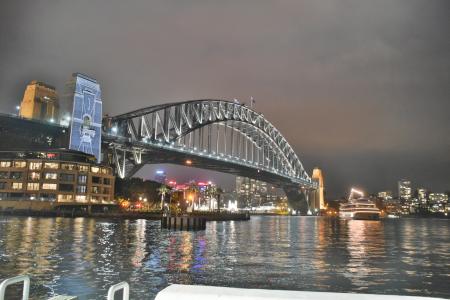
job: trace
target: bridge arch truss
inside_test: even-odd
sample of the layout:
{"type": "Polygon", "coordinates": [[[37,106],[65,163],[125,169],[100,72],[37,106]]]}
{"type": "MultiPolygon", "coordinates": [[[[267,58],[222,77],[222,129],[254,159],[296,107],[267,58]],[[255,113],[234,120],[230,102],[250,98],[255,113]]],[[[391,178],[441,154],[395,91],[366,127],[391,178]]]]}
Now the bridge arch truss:
{"type": "Polygon", "coordinates": [[[314,185],[294,150],[281,133],[261,114],[244,105],[234,102],[222,100],[207,99],[205,100],[194,100],[153,106],[113,117],[104,121],[103,136],[107,141],[113,153],[112,158],[119,176],[123,178],[131,176],[145,163],[145,153],[152,149],[166,150],[176,153],[229,163],[234,165],[261,171],[283,178],[287,181],[304,186],[310,186],[314,185]]]}

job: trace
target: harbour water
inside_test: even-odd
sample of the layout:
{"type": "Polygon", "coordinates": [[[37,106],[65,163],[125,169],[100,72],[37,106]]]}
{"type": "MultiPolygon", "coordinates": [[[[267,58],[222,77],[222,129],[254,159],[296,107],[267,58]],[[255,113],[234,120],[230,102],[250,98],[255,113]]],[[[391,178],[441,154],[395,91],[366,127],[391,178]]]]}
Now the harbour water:
{"type": "Polygon", "coordinates": [[[32,299],[40,299],[56,294],[78,295],[82,299],[103,299],[109,286],[125,279],[131,286],[131,299],[153,299],[156,293],[171,283],[194,284],[257,288],[432,296],[450,298],[450,221],[437,219],[417,219],[411,218],[376,221],[362,221],[307,217],[285,217],[253,216],[250,221],[208,222],[206,231],[186,232],[161,230],[159,222],[142,220],[112,220],[85,218],[40,218],[0,216],[0,280],[20,274],[29,274],[32,279],[32,299]]]}

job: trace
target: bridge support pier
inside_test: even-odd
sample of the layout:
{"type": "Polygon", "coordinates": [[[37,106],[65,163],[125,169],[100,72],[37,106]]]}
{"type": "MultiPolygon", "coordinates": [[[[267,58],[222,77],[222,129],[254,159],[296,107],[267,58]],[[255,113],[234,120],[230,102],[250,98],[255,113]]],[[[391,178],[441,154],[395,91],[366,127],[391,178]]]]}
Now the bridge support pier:
{"type": "Polygon", "coordinates": [[[284,191],[288,199],[288,201],[290,208],[300,212],[301,215],[307,215],[308,209],[309,208],[307,198],[305,192],[304,192],[297,187],[285,187],[284,191]]]}

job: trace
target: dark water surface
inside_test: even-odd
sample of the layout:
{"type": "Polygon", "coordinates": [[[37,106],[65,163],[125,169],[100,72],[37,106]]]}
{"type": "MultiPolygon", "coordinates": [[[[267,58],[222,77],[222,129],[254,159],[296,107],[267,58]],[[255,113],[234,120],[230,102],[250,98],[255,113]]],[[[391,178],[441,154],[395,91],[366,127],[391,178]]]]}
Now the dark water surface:
{"type": "Polygon", "coordinates": [[[105,299],[107,289],[110,285],[125,280],[131,285],[131,299],[153,299],[157,292],[171,283],[194,284],[258,288],[369,293],[432,296],[450,298],[450,221],[435,219],[397,219],[378,221],[350,221],[308,217],[254,217],[248,222],[209,222],[206,232],[172,232],[160,229],[159,222],[142,220],[130,221],[123,220],[117,221],[83,218],[52,218],[10,217],[0,216],[0,279],[21,274],[29,274],[32,278],[32,299],[40,299],[56,294],[78,295],[82,299],[105,299]]]}

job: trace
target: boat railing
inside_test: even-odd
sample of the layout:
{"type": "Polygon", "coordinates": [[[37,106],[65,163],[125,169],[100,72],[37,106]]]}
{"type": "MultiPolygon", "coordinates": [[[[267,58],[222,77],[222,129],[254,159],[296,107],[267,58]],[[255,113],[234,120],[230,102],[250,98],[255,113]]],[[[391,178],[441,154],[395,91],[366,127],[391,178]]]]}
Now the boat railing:
{"type": "MultiPolygon", "coordinates": [[[[211,286],[173,284],[160,291],[156,296],[155,300],[172,300],[176,299],[191,300],[253,300],[257,299],[272,300],[278,299],[291,300],[373,300],[445,300],[440,298],[412,296],[383,295],[348,293],[322,292],[299,291],[277,290],[253,289],[235,288],[211,286]]],[[[29,300],[30,284],[30,278],[26,275],[21,275],[4,280],[0,285],[0,300],[6,300],[5,295],[6,288],[11,285],[18,283],[23,282],[22,300],[29,300]]],[[[117,292],[122,290],[122,300],[129,300],[130,290],[129,284],[124,281],[113,285],[108,289],[107,300],[114,300],[117,292]]],[[[61,296],[53,296],[47,300],[75,300],[78,296],[71,296],[63,295],[61,296]]]]}
{"type": "Polygon", "coordinates": [[[129,294],[130,290],[129,285],[127,282],[123,281],[110,287],[108,291],[107,298],[107,300],[112,300],[116,299],[114,298],[117,291],[122,290],[123,290],[123,293],[122,300],[129,300],[129,294]]]}
{"type": "Polygon", "coordinates": [[[30,280],[29,276],[25,275],[19,275],[5,280],[0,283],[0,300],[4,300],[7,287],[11,285],[23,282],[22,299],[23,300],[28,300],[29,296],[30,286],[30,280]]]}

